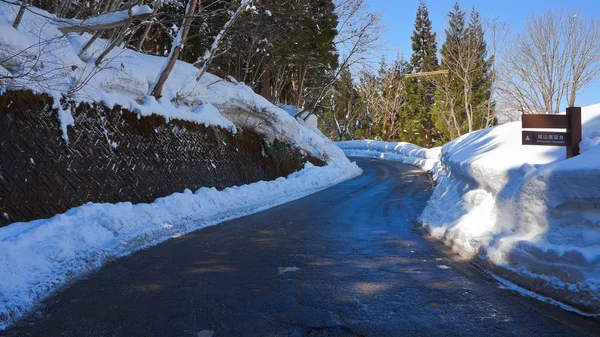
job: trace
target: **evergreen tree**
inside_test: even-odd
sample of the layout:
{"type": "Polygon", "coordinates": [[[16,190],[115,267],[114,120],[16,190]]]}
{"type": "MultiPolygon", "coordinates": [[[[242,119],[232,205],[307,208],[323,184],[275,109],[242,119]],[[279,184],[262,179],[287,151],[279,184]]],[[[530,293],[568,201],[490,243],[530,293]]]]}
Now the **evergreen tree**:
{"type": "MultiPolygon", "coordinates": [[[[428,147],[434,143],[438,133],[435,127],[432,115],[432,109],[434,101],[435,89],[435,85],[426,79],[421,77],[407,79],[404,88],[405,108],[402,114],[403,124],[403,128],[406,132],[401,136],[402,140],[428,147]]],[[[432,26],[425,2],[421,0],[418,7],[415,22],[413,33],[411,39],[413,52],[410,59],[410,71],[413,73],[433,71],[438,68],[436,34],[432,30],[432,26]]]]}
{"type": "Polygon", "coordinates": [[[279,0],[262,0],[257,3],[254,10],[250,11],[235,24],[233,31],[228,34],[225,45],[229,48],[228,52],[217,60],[209,71],[221,76],[231,75],[240,81],[244,82],[260,93],[276,103],[290,104],[302,106],[302,98],[306,97],[310,99],[311,89],[316,88],[320,85],[332,81],[327,77],[327,70],[338,68],[338,54],[333,42],[337,34],[338,21],[333,0],[301,0],[297,1],[279,0]]]}
{"type": "Polygon", "coordinates": [[[480,18],[479,12],[473,7],[470,14],[469,24],[467,30],[467,37],[470,45],[474,51],[475,60],[476,64],[471,75],[473,86],[472,84],[471,98],[473,109],[473,124],[475,129],[482,129],[496,124],[496,120],[488,121],[488,113],[487,108],[489,103],[493,106],[490,93],[491,81],[491,76],[490,72],[491,64],[489,59],[487,59],[487,44],[485,40],[485,35],[480,18]]]}
{"type": "Polygon", "coordinates": [[[442,66],[449,70],[447,77],[439,81],[436,93],[436,103],[434,109],[436,127],[441,131],[444,140],[450,140],[469,132],[490,126],[495,124],[495,120],[488,120],[489,113],[488,108],[493,108],[490,90],[491,85],[490,62],[487,58],[487,46],[479,13],[473,8],[470,13],[469,20],[467,24],[465,12],[461,10],[457,1],[448,15],[448,27],[445,32],[445,40],[441,48],[442,66]]]}
{"type": "MultiPolygon", "coordinates": [[[[435,124],[441,134],[441,139],[443,142],[451,140],[465,133],[464,126],[466,119],[464,112],[463,87],[460,80],[455,72],[450,71],[445,78],[440,79],[437,87],[435,100],[434,119],[435,124]]],[[[441,64],[442,68],[448,69],[447,64],[448,59],[457,59],[461,57],[462,49],[462,44],[466,39],[466,27],[465,14],[460,8],[458,0],[448,14],[448,26],[445,32],[445,39],[440,52],[442,57],[441,64]]]]}

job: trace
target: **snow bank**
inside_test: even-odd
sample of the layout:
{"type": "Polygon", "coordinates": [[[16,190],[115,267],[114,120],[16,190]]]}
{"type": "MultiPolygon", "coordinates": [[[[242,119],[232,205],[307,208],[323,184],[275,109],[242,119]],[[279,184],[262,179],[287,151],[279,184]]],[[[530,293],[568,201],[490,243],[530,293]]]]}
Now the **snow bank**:
{"type": "MultiPolygon", "coordinates": [[[[189,64],[178,61],[164,87],[162,99],[157,100],[146,95],[166,61],[164,57],[152,56],[117,47],[105,58],[100,67],[95,67],[94,63],[107,45],[107,41],[99,39],[79,57],[84,45],[92,38],[90,34],[62,34],[58,28],[65,26],[65,21],[34,7],[29,6],[17,31],[11,26],[19,7],[0,1],[0,74],[17,77],[0,82],[0,90],[26,89],[51,95],[55,100],[63,135],[68,142],[66,128],[74,123],[70,109],[58,103],[62,97],[80,103],[101,102],[110,108],[117,105],[143,116],[153,114],[163,116],[167,120],[178,119],[210,126],[218,126],[235,132],[240,128],[250,128],[266,136],[268,140],[278,139],[298,147],[311,155],[326,161],[328,166],[321,168],[308,164],[303,171],[269,182],[261,182],[220,191],[204,188],[193,193],[189,190],[156,200],[153,204],[86,204],[50,219],[14,224],[0,229],[0,331],[57,289],[82,274],[100,266],[107,261],[184,233],[275,206],[323,189],[360,174],[361,170],[347,159],[339,148],[328,139],[255,93],[244,84],[207,74],[197,81],[200,70],[189,64]]],[[[97,19],[118,21],[123,12],[97,19]]],[[[85,25],[90,23],[69,19],[68,25],[85,25]]],[[[141,15],[150,11],[146,6],[134,9],[141,15]]]]}
{"type": "Polygon", "coordinates": [[[304,170],[269,182],[259,182],[239,187],[233,187],[220,191],[213,188],[203,188],[193,193],[189,190],[158,199],[153,204],[97,204],[89,203],[48,219],[14,224],[0,229],[0,331],[53,292],[75,278],[100,266],[108,261],[177,236],[208,226],[270,208],[310,194],[359,175],[362,171],[354,164],[338,166],[315,167],[308,162],[304,170]]]}
{"type": "MultiPolygon", "coordinates": [[[[26,88],[38,93],[47,93],[57,101],[64,97],[80,103],[101,102],[110,108],[118,105],[144,116],[152,114],[163,116],[168,120],[175,119],[184,120],[208,126],[217,126],[236,132],[236,128],[251,128],[271,139],[277,138],[300,148],[314,156],[331,163],[343,165],[350,162],[333,143],[254,92],[248,87],[233,80],[225,80],[210,74],[205,74],[200,81],[195,81],[201,71],[189,63],[178,61],[164,87],[162,99],[157,100],[146,95],[166,61],[164,57],[147,55],[118,47],[111,51],[98,68],[93,64],[108,45],[107,40],[99,39],[79,57],[81,51],[90,38],[90,34],[62,34],[59,30],[68,21],[68,25],[86,25],[87,21],[61,19],[43,10],[31,7],[26,11],[18,30],[11,27],[19,7],[0,1],[0,73],[8,73],[19,78],[4,81],[0,86],[10,89],[26,88]]],[[[66,128],[73,123],[70,110],[56,103],[55,107],[60,111],[60,122],[66,140],[66,128]]],[[[106,19],[120,20],[123,12],[106,15],[106,19]]],[[[143,14],[150,10],[145,6],[136,8],[136,13],[143,14]]]]}
{"type": "Polygon", "coordinates": [[[440,181],[420,219],[433,236],[444,241],[462,254],[479,259],[496,273],[527,288],[588,311],[600,314],[600,104],[583,108],[584,139],[581,145],[582,155],[565,161],[565,149],[561,147],[521,146],[521,123],[517,122],[471,133],[451,142],[442,148],[442,161],[448,176],[440,181]]]}
{"type": "Polygon", "coordinates": [[[387,160],[396,161],[418,167],[422,169],[433,173],[434,179],[438,180],[443,174],[443,168],[440,161],[441,153],[441,147],[428,149],[413,144],[402,142],[388,142],[369,140],[354,140],[352,141],[337,142],[336,145],[342,149],[347,156],[354,157],[358,157],[377,158],[387,160]]]}
{"type": "MultiPolygon", "coordinates": [[[[318,117],[313,114],[309,115],[308,117],[308,112],[304,112],[299,118],[301,118],[307,126],[316,131],[319,133],[321,133],[319,129],[318,128],[318,117]]],[[[287,105],[279,104],[278,107],[283,110],[291,116],[294,117],[301,111],[295,106],[293,105],[287,105]]]]}

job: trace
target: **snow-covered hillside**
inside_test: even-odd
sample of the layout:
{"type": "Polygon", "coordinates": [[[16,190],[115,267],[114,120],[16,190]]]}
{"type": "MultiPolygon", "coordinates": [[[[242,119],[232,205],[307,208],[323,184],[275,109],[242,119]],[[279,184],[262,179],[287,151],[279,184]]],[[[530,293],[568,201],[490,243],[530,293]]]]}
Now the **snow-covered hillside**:
{"type": "MultiPolygon", "coordinates": [[[[167,120],[178,119],[210,126],[218,126],[235,132],[246,127],[262,134],[269,140],[277,139],[295,146],[327,163],[325,167],[306,166],[304,170],[270,182],[261,182],[220,191],[204,188],[194,192],[188,190],[158,200],[150,204],[87,204],[48,219],[14,224],[0,228],[0,331],[63,285],[115,258],[202,227],[269,208],[315,192],[360,174],[361,170],[344,156],[343,152],[328,139],[255,93],[244,84],[207,74],[197,81],[200,70],[189,64],[178,61],[163,89],[163,97],[158,101],[147,94],[166,58],[146,55],[118,47],[109,54],[99,68],[94,67],[94,62],[108,42],[99,38],[81,57],[77,56],[92,35],[63,34],[58,28],[66,22],[32,6],[28,8],[17,31],[12,26],[19,7],[0,1],[0,86],[0,92],[13,89],[27,89],[54,97],[64,138],[68,141],[66,129],[73,121],[69,105],[58,104],[61,97],[76,102],[101,102],[110,107],[119,105],[142,116],[153,114],[164,116],[167,120]]],[[[69,20],[68,24],[79,24],[78,20],[69,20]]]]}
{"type": "MultiPolygon", "coordinates": [[[[585,310],[600,313],[600,104],[583,108],[584,138],[581,144],[582,155],[566,161],[565,147],[521,146],[521,122],[511,123],[465,135],[441,148],[440,162],[443,173],[439,175],[438,184],[420,220],[433,236],[441,240],[463,255],[477,259],[501,276],[529,289],[585,310]]],[[[337,143],[347,155],[375,157],[399,161],[437,172],[439,167],[434,161],[440,149],[426,150],[408,143],[387,143],[368,141],[337,143]]]]}
{"type": "MultiPolygon", "coordinates": [[[[252,128],[270,138],[277,138],[297,146],[316,157],[331,163],[348,164],[347,160],[341,151],[328,140],[309,128],[303,126],[287,113],[255,93],[248,87],[231,79],[225,80],[206,73],[198,82],[199,69],[190,64],[178,61],[163,89],[163,97],[158,101],[148,94],[149,88],[156,80],[158,72],[162,69],[166,58],[153,56],[118,47],[112,50],[100,67],[94,67],[94,63],[100,54],[106,49],[107,41],[99,38],[81,57],[77,56],[91,38],[90,34],[63,34],[58,28],[65,25],[64,21],[45,11],[31,7],[26,11],[19,29],[15,30],[12,24],[20,6],[0,2],[0,65],[0,75],[5,74],[16,78],[6,79],[0,87],[0,91],[13,88],[25,88],[41,93],[49,93],[56,101],[65,96],[77,102],[101,102],[110,108],[117,104],[142,116],[154,114],[163,116],[167,119],[179,119],[206,125],[214,125],[235,131],[237,127],[252,128]]],[[[60,119],[63,130],[74,121],[69,110],[56,102],[55,107],[60,110],[60,119]]],[[[78,24],[78,20],[70,19],[69,24],[78,24]]]]}

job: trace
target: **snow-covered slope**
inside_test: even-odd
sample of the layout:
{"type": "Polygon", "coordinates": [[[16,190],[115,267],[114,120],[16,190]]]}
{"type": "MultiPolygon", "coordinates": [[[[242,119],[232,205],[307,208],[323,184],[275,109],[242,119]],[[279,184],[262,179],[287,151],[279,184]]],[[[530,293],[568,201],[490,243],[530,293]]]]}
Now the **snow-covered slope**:
{"type": "Polygon", "coordinates": [[[512,123],[468,134],[444,146],[442,150],[442,162],[448,174],[437,187],[422,216],[421,220],[434,236],[444,241],[463,254],[477,257],[503,276],[532,290],[590,311],[600,312],[600,144],[600,104],[583,108],[584,128],[584,139],[581,145],[582,155],[565,161],[565,149],[561,147],[521,146],[521,123],[512,123]]]}
{"type": "MultiPolygon", "coordinates": [[[[91,37],[88,33],[81,35],[73,33],[65,35],[57,29],[65,24],[52,14],[33,7],[26,11],[19,29],[15,30],[12,25],[19,7],[0,1],[0,66],[0,72],[8,72],[18,78],[4,81],[0,89],[25,88],[50,94],[57,102],[63,95],[77,102],[101,102],[110,107],[118,105],[142,115],[154,114],[163,116],[167,119],[180,119],[207,125],[214,125],[229,129],[235,132],[237,128],[252,128],[270,138],[277,138],[297,146],[316,157],[331,163],[348,164],[348,160],[334,144],[313,130],[304,126],[283,110],[275,106],[243,84],[231,79],[225,80],[208,73],[196,82],[200,70],[190,64],[178,61],[165,85],[162,98],[158,101],[147,95],[149,88],[156,79],[159,70],[163,68],[166,58],[142,54],[128,49],[115,47],[98,68],[94,67],[94,62],[107,46],[107,40],[98,39],[81,57],[77,56],[91,37]]],[[[60,109],[60,120],[64,131],[73,121],[70,110],[55,103],[55,108],[60,109]]],[[[73,25],[78,20],[70,20],[73,25]]]]}
{"type": "MultiPolygon", "coordinates": [[[[33,7],[28,8],[17,31],[11,27],[19,7],[0,1],[0,76],[11,76],[0,81],[0,91],[22,88],[54,96],[64,137],[68,141],[66,129],[73,121],[69,107],[58,103],[63,96],[75,102],[101,102],[110,107],[118,105],[142,115],[159,114],[168,120],[179,119],[201,124],[218,126],[236,132],[240,129],[251,128],[271,140],[276,138],[289,143],[328,163],[326,167],[315,167],[309,164],[304,169],[285,178],[217,191],[204,188],[195,192],[187,191],[159,199],[151,204],[87,204],[48,219],[14,224],[0,228],[0,331],[60,287],[109,260],[184,233],[229,219],[253,213],[312,193],[360,174],[361,170],[347,159],[337,146],[322,135],[275,106],[243,84],[206,74],[200,81],[195,81],[200,71],[192,65],[178,61],[165,85],[162,98],[158,101],[146,95],[166,58],[146,55],[118,47],[111,52],[99,68],[94,68],[94,62],[108,43],[100,39],[80,57],[78,55],[91,35],[63,34],[57,28],[62,25],[53,15],[33,7]]],[[[78,24],[77,20],[70,20],[69,24],[78,24]]]]}

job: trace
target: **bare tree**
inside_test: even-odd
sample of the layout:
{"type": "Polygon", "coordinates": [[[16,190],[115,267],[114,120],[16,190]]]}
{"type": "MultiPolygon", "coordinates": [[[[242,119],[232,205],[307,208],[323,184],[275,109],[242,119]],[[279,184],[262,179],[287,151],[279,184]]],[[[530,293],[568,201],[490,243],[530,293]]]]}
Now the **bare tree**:
{"type": "Polygon", "coordinates": [[[462,87],[462,91],[463,107],[467,123],[468,132],[474,131],[474,109],[472,96],[474,83],[475,74],[483,70],[486,65],[481,59],[478,54],[485,42],[483,32],[478,32],[470,28],[464,30],[464,34],[459,33],[455,34],[447,34],[446,38],[446,42],[442,47],[443,63],[442,67],[448,69],[450,77],[455,77],[460,83],[462,87]]]}
{"type": "Polygon", "coordinates": [[[564,27],[568,52],[568,57],[569,65],[567,75],[567,98],[569,107],[575,106],[576,98],[578,92],[600,77],[600,21],[592,17],[581,17],[578,12],[568,13],[569,17],[569,23],[564,27]]]}
{"type": "Polygon", "coordinates": [[[213,59],[217,56],[216,53],[222,40],[224,36],[229,30],[233,24],[237,21],[242,14],[255,0],[242,0],[238,8],[224,25],[221,30],[217,35],[214,40],[210,48],[206,50],[206,51],[202,58],[199,59],[193,64],[200,67],[200,73],[195,80],[199,81],[206,72],[209,66],[213,59]]]}
{"type": "MultiPolygon", "coordinates": [[[[143,46],[144,42],[145,42],[150,31],[152,27],[152,21],[151,21],[147,23],[146,22],[146,26],[144,30],[136,48],[137,51],[140,52],[143,46]]],[[[153,9],[153,14],[156,15],[162,6],[163,2],[162,0],[158,0],[153,9]]]]}
{"type": "Polygon", "coordinates": [[[133,14],[131,8],[128,11],[128,19],[125,24],[122,28],[120,28],[119,32],[112,42],[98,57],[95,62],[96,67],[100,66],[100,65],[106,56],[123,41],[124,38],[129,34],[133,35],[133,31],[130,30],[130,27],[133,20],[133,14]]]}
{"type": "Polygon", "coordinates": [[[582,18],[576,11],[556,10],[548,10],[541,15],[534,15],[529,18],[522,33],[517,34],[506,56],[506,66],[505,70],[508,75],[501,88],[505,95],[514,101],[521,113],[558,113],[562,104],[566,99],[569,106],[574,106],[577,93],[600,76],[600,25],[596,19],[590,18],[582,18]]]}
{"type": "Polygon", "coordinates": [[[489,61],[490,67],[490,97],[493,98],[486,103],[486,128],[492,126],[498,115],[498,111],[497,107],[498,101],[504,99],[499,89],[500,83],[504,74],[502,69],[504,60],[504,55],[510,39],[512,30],[511,25],[496,18],[485,20],[486,31],[488,39],[488,52],[490,57],[489,61]]]}
{"type": "Polygon", "coordinates": [[[339,65],[336,70],[328,69],[330,81],[324,83],[322,87],[318,89],[317,93],[313,98],[310,106],[296,115],[297,118],[302,116],[306,119],[315,112],[329,89],[334,85],[342,72],[356,67],[364,66],[372,62],[374,53],[381,49],[377,43],[383,31],[380,13],[371,13],[366,0],[335,0],[336,12],[339,18],[338,33],[333,42],[340,53],[340,60],[339,65]]]}
{"type": "MultiPolygon", "coordinates": [[[[196,7],[200,0],[190,0],[187,5],[186,12],[182,25],[174,41],[169,55],[163,68],[160,72],[155,83],[151,86],[148,94],[153,96],[158,100],[162,95],[162,90],[164,85],[175,65],[182,48],[182,44],[185,40],[189,32],[190,27],[193,20],[196,7]]],[[[200,5],[200,11],[201,9],[201,3],[200,5]]]]}

